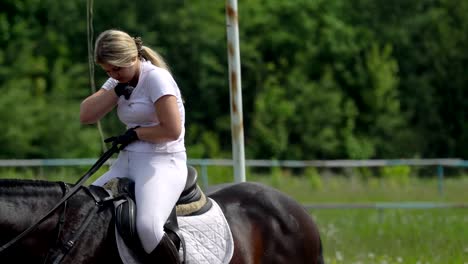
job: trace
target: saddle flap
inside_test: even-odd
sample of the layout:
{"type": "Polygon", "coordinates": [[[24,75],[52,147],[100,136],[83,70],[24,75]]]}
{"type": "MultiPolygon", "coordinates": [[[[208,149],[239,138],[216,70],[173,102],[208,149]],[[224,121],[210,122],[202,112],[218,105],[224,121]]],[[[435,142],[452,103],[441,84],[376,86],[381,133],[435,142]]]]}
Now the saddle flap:
{"type": "Polygon", "coordinates": [[[136,205],[133,199],[128,196],[124,196],[124,199],[116,206],[115,211],[115,219],[116,225],[120,235],[124,240],[128,247],[133,248],[137,248],[141,247],[140,241],[137,233],[136,226],[136,205]]]}

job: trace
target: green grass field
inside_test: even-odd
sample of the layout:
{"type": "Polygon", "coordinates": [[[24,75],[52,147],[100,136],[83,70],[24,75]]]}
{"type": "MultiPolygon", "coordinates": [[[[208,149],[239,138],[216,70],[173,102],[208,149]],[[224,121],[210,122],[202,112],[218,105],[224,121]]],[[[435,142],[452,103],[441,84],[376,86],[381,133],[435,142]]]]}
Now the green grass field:
{"type": "Polygon", "coordinates": [[[404,209],[364,210],[321,210],[312,212],[313,216],[319,224],[324,244],[326,263],[406,263],[410,264],[441,263],[468,263],[468,214],[467,209],[441,209],[419,210],[404,209]]]}
{"type": "MultiPolygon", "coordinates": [[[[441,209],[317,209],[311,210],[311,214],[318,224],[323,240],[326,263],[331,264],[339,263],[372,264],[398,264],[402,263],[413,264],[468,264],[468,208],[443,208],[441,209]]],[[[468,177],[450,178],[443,181],[443,193],[439,191],[438,181],[434,178],[428,178],[406,177],[404,181],[393,179],[391,177],[363,179],[359,177],[354,178],[337,176],[327,179],[312,177],[293,177],[284,175],[280,177],[262,177],[254,180],[268,184],[277,188],[304,203],[366,203],[389,202],[407,202],[468,203],[468,177]]]]}
{"type": "MultiPolygon", "coordinates": [[[[319,225],[323,241],[326,263],[331,264],[341,263],[362,264],[468,264],[468,208],[448,208],[446,209],[314,209],[309,212],[319,225]]],[[[443,182],[442,193],[436,177],[416,177],[405,174],[392,174],[376,177],[330,175],[322,176],[315,172],[293,177],[288,171],[274,170],[270,174],[258,175],[248,172],[247,180],[265,183],[282,191],[304,204],[315,203],[365,203],[400,202],[468,203],[468,176],[446,178],[443,182]]],[[[74,182],[87,171],[87,167],[69,169],[26,170],[10,169],[0,171],[0,178],[30,178],[74,182]]],[[[209,185],[232,180],[232,171],[224,168],[209,168],[209,185]]],[[[107,170],[102,167],[88,182],[92,181],[107,170]]]]}

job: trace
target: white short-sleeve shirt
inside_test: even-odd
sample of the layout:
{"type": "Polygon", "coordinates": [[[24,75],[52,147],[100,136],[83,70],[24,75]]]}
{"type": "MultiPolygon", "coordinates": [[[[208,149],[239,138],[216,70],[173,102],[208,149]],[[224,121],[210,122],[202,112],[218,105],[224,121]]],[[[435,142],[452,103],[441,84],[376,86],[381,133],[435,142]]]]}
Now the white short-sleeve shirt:
{"type": "MultiPolygon", "coordinates": [[[[185,111],[181,94],[177,84],[170,73],[164,69],[153,65],[148,61],[142,61],[141,64],[138,84],[133,91],[128,101],[122,95],[118,100],[117,112],[120,120],[129,128],[137,126],[145,127],[158,125],[159,122],[154,104],[161,97],[167,95],[175,95],[181,119],[181,123],[182,131],[177,140],[157,144],[140,140],[128,145],[124,150],[139,152],[162,152],[169,153],[185,151],[184,139],[185,131],[184,125],[185,123],[185,111]]],[[[104,84],[102,88],[109,90],[114,88],[118,83],[118,81],[110,77],[104,84]]]]}

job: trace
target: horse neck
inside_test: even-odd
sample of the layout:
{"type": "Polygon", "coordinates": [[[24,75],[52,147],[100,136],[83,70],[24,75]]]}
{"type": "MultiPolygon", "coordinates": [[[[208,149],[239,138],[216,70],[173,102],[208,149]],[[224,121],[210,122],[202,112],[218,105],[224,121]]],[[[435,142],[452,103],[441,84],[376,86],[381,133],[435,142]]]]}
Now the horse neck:
{"type": "MultiPolygon", "coordinates": [[[[0,244],[4,245],[16,236],[31,226],[53,207],[56,202],[62,197],[63,193],[62,189],[58,183],[47,182],[43,181],[9,180],[0,180],[0,235],[0,244]]],[[[26,239],[22,239],[8,250],[2,254],[1,258],[7,263],[12,263],[13,260],[23,263],[36,263],[42,260],[47,249],[54,241],[54,229],[58,218],[55,216],[44,222],[33,231],[26,239]]]]}
{"type": "Polygon", "coordinates": [[[4,226],[10,230],[16,229],[21,230],[29,226],[52,207],[63,195],[63,191],[59,184],[50,182],[40,181],[8,180],[0,180],[0,208],[3,208],[0,212],[0,229],[5,228],[4,226]]]}

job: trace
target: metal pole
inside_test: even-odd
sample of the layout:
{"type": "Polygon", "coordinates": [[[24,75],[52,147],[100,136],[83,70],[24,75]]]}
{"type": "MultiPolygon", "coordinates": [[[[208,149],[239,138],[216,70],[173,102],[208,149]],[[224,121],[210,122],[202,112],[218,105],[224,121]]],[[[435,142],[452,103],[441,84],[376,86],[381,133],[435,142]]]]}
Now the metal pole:
{"type": "Polygon", "coordinates": [[[239,38],[238,24],[237,1],[235,0],[226,0],[227,43],[228,53],[229,74],[230,96],[231,123],[232,145],[234,168],[234,176],[235,182],[245,182],[245,161],[244,144],[243,123],[242,100],[241,80],[240,63],[239,38]]]}
{"type": "Polygon", "coordinates": [[[438,189],[440,196],[444,196],[443,184],[444,178],[444,169],[442,165],[438,165],[437,167],[438,179],[438,189]]]}

